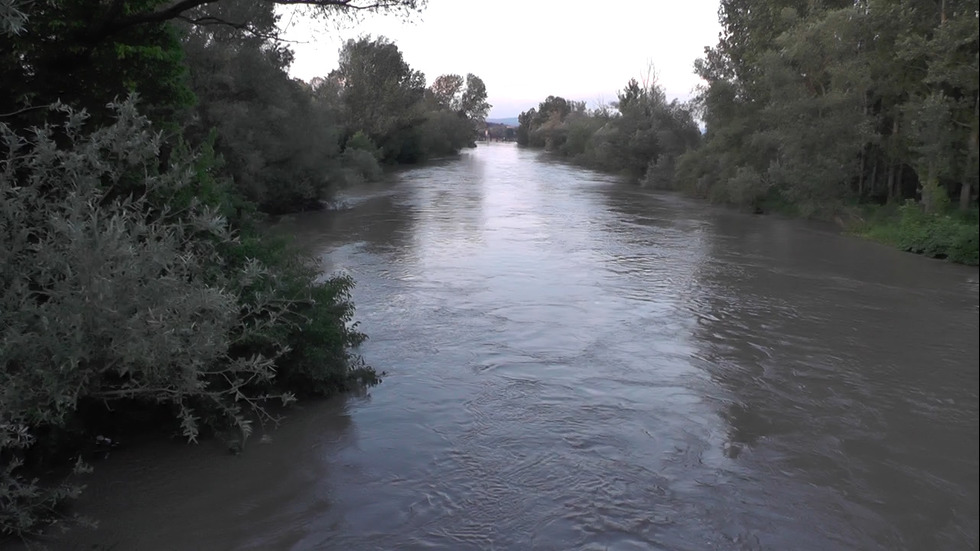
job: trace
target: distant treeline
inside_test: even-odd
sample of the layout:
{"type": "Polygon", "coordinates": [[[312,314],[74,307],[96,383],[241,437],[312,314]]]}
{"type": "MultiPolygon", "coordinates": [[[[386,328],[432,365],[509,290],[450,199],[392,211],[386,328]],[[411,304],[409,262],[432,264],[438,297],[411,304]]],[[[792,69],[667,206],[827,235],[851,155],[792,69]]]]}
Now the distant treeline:
{"type": "Polygon", "coordinates": [[[487,122],[486,125],[485,138],[496,141],[507,141],[512,142],[516,140],[516,127],[500,123],[487,122]]]}
{"type": "Polygon", "coordinates": [[[519,144],[544,147],[589,166],[623,172],[651,186],[682,190],[700,197],[759,210],[782,209],[805,215],[865,222],[861,230],[905,249],[968,263],[977,263],[978,118],[978,0],[892,0],[838,1],[782,0],[722,0],[719,13],[723,29],[719,43],[694,64],[705,83],[691,104],[668,103],[656,82],[629,82],[612,108],[585,109],[583,105],[552,96],[520,117],[519,144]],[[705,134],[696,131],[695,118],[703,122],[705,134]],[[886,205],[878,210],[859,205],[886,205]]]}
{"type": "Polygon", "coordinates": [[[674,165],[679,156],[699,143],[700,133],[689,109],[676,101],[667,102],[663,90],[654,83],[641,85],[633,79],[619,95],[613,107],[603,106],[589,111],[584,102],[569,101],[561,97],[550,96],[535,109],[520,114],[517,135],[517,144],[545,148],[586,166],[621,173],[655,187],[670,188],[674,187],[674,165]]]}
{"type": "Polygon", "coordinates": [[[381,164],[412,164],[434,157],[456,154],[463,148],[473,146],[489,109],[485,85],[478,76],[449,74],[438,77],[427,88],[424,74],[410,67],[395,44],[382,37],[350,40],[341,48],[339,66],[324,77],[307,82],[291,79],[286,72],[293,55],[280,43],[225,27],[191,26],[181,36],[190,90],[197,99],[183,128],[198,142],[206,141],[208,133],[214,132],[214,147],[239,193],[266,212],[284,212],[314,208],[339,188],[379,177],[381,164]]]}
{"type": "MultiPolygon", "coordinates": [[[[276,3],[241,0],[39,1],[0,1],[0,305],[0,538],[32,535],[65,513],[61,501],[78,493],[78,484],[54,476],[87,469],[84,460],[102,455],[130,432],[162,429],[193,440],[203,433],[218,434],[238,449],[258,422],[274,419],[268,404],[287,404],[299,396],[325,394],[377,382],[377,374],[350,351],[365,338],[353,323],[352,280],[344,275],[324,279],[314,262],[258,230],[259,212],[277,213],[318,207],[334,190],[379,176],[382,164],[416,162],[473,145],[489,107],[483,82],[477,76],[444,75],[427,87],[423,74],[410,68],[395,45],[384,38],[350,40],[342,48],[339,66],[310,84],[288,77],[292,53],[278,38],[276,3]]],[[[366,8],[399,13],[417,9],[416,0],[310,0],[304,13],[326,24],[366,8]]]]}

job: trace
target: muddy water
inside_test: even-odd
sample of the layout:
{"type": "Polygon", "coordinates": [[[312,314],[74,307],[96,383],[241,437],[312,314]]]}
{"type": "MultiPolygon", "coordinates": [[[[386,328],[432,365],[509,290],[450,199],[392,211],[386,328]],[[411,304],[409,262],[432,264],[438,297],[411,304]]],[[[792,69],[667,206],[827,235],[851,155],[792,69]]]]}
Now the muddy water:
{"type": "Polygon", "coordinates": [[[282,427],[235,457],[210,444],[189,448],[175,443],[115,452],[94,474],[82,511],[102,519],[99,531],[72,535],[66,548],[161,549],[977,549],[978,535],[978,271],[908,255],[798,221],[745,215],[623,184],[613,178],[550,162],[539,154],[495,143],[455,160],[401,173],[391,183],[347,194],[344,210],[296,216],[280,225],[323,258],[327,267],[354,275],[359,319],[370,338],[360,352],[387,377],[366,395],[304,406],[282,427]]]}

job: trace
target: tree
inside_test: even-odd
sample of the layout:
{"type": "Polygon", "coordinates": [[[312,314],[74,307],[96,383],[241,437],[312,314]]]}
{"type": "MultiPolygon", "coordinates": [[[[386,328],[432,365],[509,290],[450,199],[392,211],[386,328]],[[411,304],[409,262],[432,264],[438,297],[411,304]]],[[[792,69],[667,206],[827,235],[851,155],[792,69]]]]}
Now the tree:
{"type": "Polygon", "coordinates": [[[474,122],[483,122],[486,118],[491,106],[487,101],[487,91],[484,82],[478,77],[472,74],[467,74],[466,81],[466,86],[461,95],[459,107],[459,111],[466,117],[474,122]]]}
{"type": "MultiPolygon", "coordinates": [[[[125,32],[132,28],[178,20],[195,25],[209,26],[220,25],[252,33],[263,33],[268,31],[248,17],[228,17],[220,12],[221,4],[230,0],[178,0],[174,2],[151,0],[144,2],[129,2],[122,0],[106,5],[102,4],[85,6],[92,10],[87,19],[89,25],[79,27],[72,38],[91,43],[99,42],[113,35],[125,32]]],[[[308,8],[308,13],[315,17],[329,17],[338,13],[352,15],[358,12],[408,12],[420,9],[425,4],[425,0],[259,0],[255,3],[263,12],[276,6],[300,6],[308,8]]],[[[44,7],[31,6],[24,17],[31,20],[36,10],[44,7]]]]}
{"type": "MultiPolygon", "coordinates": [[[[276,41],[274,2],[131,0],[4,1],[0,2],[0,246],[0,514],[0,536],[28,534],[58,514],[58,500],[75,494],[74,488],[44,488],[27,474],[61,468],[44,449],[70,456],[103,427],[125,423],[139,410],[169,413],[190,440],[204,430],[236,432],[240,444],[255,421],[272,419],[261,405],[271,397],[291,401],[293,392],[325,393],[378,382],[374,374],[349,351],[364,338],[352,323],[351,278],[324,278],[307,258],[257,233],[253,219],[227,183],[231,178],[256,200],[316,198],[327,165],[336,158],[338,137],[330,86],[312,88],[288,78],[284,71],[292,55],[276,41]],[[213,142],[228,163],[218,164],[209,144],[213,142]],[[142,114],[136,110],[136,91],[143,95],[142,114]]],[[[370,4],[355,1],[309,2],[314,13],[416,6],[418,2],[385,0],[370,4]]]]}
{"type": "Polygon", "coordinates": [[[516,141],[518,145],[523,146],[530,145],[530,133],[533,127],[535,119],[537,118],[537,112],[535,108],[531,108],[530,110],[520,113],[518,117],[519,126],[516,132],[516,141]]]}
{"type": "MultiPolygon", "coordinates": [[[[977,0],[935,2],[928,0],[807,1],[787,0],[723,0],[719,14],[724,28],[719,44],[695,65],[707,84],[697,99],[707,127],[705,148],[695,155],[701,160],[684,165],[693,170],[684,176],[689,187],[708,185],[715,197],[729,201],[733,196],[725,191],[730,181],[744,187],[748,174],[757,174],[761,183],[755,189],[812,212],[830,209],[846,199],[898,200],[911,194],[920,182],[938,174],[946,194],[959,187],[963,204],[968,206],[972,179],[968,158],[953,151],[970,152],[976,100],[977,0]],[[917,113],[939,113],[935,98],[945,98],[949,114],[944,130],[929,131],[932,137],[953,136],[957,147],[930,142],[953,156],[944,161],[917,162],[924,126],[916,122],[917,113]],[[905,167],[921,167],[918,173],[905,167]],[[711,167],[702,172],[694,166],[711,167]]],[[[738,193],[743,200],[752,194],[738,193]]]]}
{"type": "MultiPolygon", "coordinates": [[[[140,93],[144,112],[157,119],[172,118],[176,111],[191,104],[194,99],[187,89],[179,42],[173,27],[160,23],[124,28],[107,35],[91,35],[92,29],[99,27],[105,6],[93,0],[75,0],[63,2],[33,2],[23,4],[24,32],[5,37],[0,53],[0,80],[5,84],[0,90],[0,110],[8,124],[24,127],[42,123],[44,115],[40,108],[60,100],[86,109],[97,119],[112,116],[105,105],[115,97],[124,97],[133,92],[140,93]]],[[[115,2],[119,9],[135,9],[131,2],[115,2]]]]}
{"type": "Polygon", "coordinates": [[[490,106],[486,101],[486,88],[481,78],[469,73],[465,80],[460,75],[449,74],[438,77],[427,90],[425,121],[420,129],[423,152],[424,156],[456,154],[462,147],[475,147],[475,140],[479,129],[483,123],[490,106]]]}
{"type": "Polygon", "coordinates": [[[866,31],[866,20],[860,10],[848,7],[815,14],[795,25],[775,39],[772,50],[760,58],[763,68],[759,79],[770,91],[770,99],[760,112],[758,136],[770,144],[770,165],[763,174],[784,199],[798,206],[805,215],[830,205],[838,204],[847,198],[864,196],[868,148],[878,139],[873,130],[875,125],[867,101],[872,83],[868,78],[868,60],[861,47],[861,41],[866,31]]]}
{"type": "MultiPolygon", "coordinates": [[[[203,142],[215,130],[214,146],[239,192],[266,212],[293,211],[319,207],[320,200],[328,198],[333,186],[342,180],[340,150],[341,129],[332,105],[318,101],[313,89],[290,78],[287,72],[291,51],[257,34],[242,34],[227,27],[187,26],[183,41],[191,88],[198,100],[185,134],[203,142]]],[[[247,17],[260,29],[273,29],[276,19],[271,6],[246,2],[227,2],[219,6],[223,18],[247,17]]]]}
{"type": "Polygon", "coordinates": [[[0,4],[0,36],[15,36],[21,34],[24,30],[27,20],[27,14],[22,10],[27,9],[26,0],[9,0],[0,4]]]}
{"type": "Polygon", "coordinates": [[[411,130],[423,121],[422,104],[425,91],[425,79],[422,73],[411,68],[404,60],[401,52],[396,45],[386,38],[362,37],[356,40],[351,39],[341,48],[339,67],[329,75],[340,83],[347,128],[350,133],[362,131],[383,149],[383,158],[393,161],[411,161],[418,158],[418,143],[411,130]]]}
{"type": "Polygon", "coordinates": [[[429,90],[438,106],[443,109],[451,111],[461,111],[464,80],[459,74],[448,74],[439,76],[432,84],[429,88],[429,90]]]}
{"type": "Polygon", "coordinates": [[[537,108],[522,113],[519,117],[519,126],[517,134],[517,141],[519,145],[529,145],[535,147],[545,147],[549,149],[556,149],[561,147],[565,140],[562,124],[565,119],[573,109],[573,105],[564,98],[557,96],[548,96],[537,108]]]}
{"type": "Polygon", "coordinates": [[[192,103],[192,97],[187,91],[178,39],[170,23],[179,21],[206,28],[223,27],[236,33],[259,35],[274,39],[278,36],[277,27],[268,25],[268,15],[276,5],[302,5],[310,16],[325,18],[336,15],[353,15],[366,10],[408,13],[422,7],[424,0],[268,0],[253,3],[259,10],[224,10],[231,0],[118,0],[111,2],[92,0],[67,0],[56,2],[30,2],[4,3],[3,23],[6,29],[22,29],[8,34],[0,51],[0,82],[6,83],[0,92],[0,114],[17,113],[25,127],[41,121],[35,108],[60,100],[89,109],[95,116],[112,115],[104,106],[108,100],[135,92],[141,94],[144,111],[157,120],[173,116],[175,111],[192,103]]]}
{"type": "Polygon", "coordinates": [[[676,101],[667,103],[664,89],[657,85],[655,78],[649,76],[642,85],[635,79],[631,79],[619,94],[615,113],[605,106],[589,111],[584,102],[570,101],[558,96],[549,96],[536,108],[520,114],[517,134],[518,144],[534,147],[543,147],[584,165],[622,174],[647,185],[665,188],[674,187],[674,168],[678,157],[688,149],[697,146],[700,136],[690,109],[676,101]]]}
{"type": "Polygon", "coordinates": [[[922,49],[928,67],[924,82],[928,90],[926,97],[920,96],[914,109],[925,117],[913,117],[920,130],[913,138],[916,143],[914,150],[920,158],[930,158],[926,165],[939,163],[927,171],[926,182],[937,174],[937,168],[944,173],[950,191],[959,186],[959,207],[964,211],[969,208],[978,177],[978,127],[980,123],[980,60],[978,54],[980,39],[980,26],[978,22],[978,1],[944,1],[940,7],[938,26],[927,40],[912,44],[912,49],[922,49]],[[946,160],[938,161],[937,153],[924,153],[937,147],[945,149],[946,160]],[[940,121],[944,122],[941,128],[934,128],[940,121]]]}

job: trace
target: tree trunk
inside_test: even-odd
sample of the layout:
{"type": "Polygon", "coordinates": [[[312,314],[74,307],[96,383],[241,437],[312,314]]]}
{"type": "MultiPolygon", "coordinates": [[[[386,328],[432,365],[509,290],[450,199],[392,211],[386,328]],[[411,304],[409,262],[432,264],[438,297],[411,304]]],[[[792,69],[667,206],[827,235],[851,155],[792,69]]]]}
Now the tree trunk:
{"type": "Polygon", "coordinates": [[[859,201],[863,200],[865,194],[864,191],[865,185],[866,153],[866,149],[862,149],[860,157],[860,164],[858,186],[858,199],[859,201]]]}
{"type": "Polygon", "coordinates": [[[889,163],[887,178],[887,189],[888,203],[894,203],[898,199],[896,191],[897,191],[895,183],[896,175],[896,167],[895,163],[889,163]]]}
{"type": "Polygon", "coordinates": [[[961,211],[967,211],[970,206],[972,191],[972,182],[976,177],[977,161],[980,156],[980,146],[978,146],[978,124],[980,124],[980,95],[978,95],[975,104],[975,113],[970,136],[968,140],[967,157],[962,182],[960,196],[959,207],[961,211]]]}
{"type": "Polygon", "coordinates": [[[877,179],[877,172],[879,163],[879,159],[875,155],[872,167],[872,171],[870,179],[870,187],[872,194],[878,194],[877,179]]]}
{"type": "MultiPolygon", "coordinates": [[[[888,202],[891,203],[899,199],[898,188],[900,184],[896,184],[896,165],[898,164],[895,160],[891,160],[889,164],[887,180],[888,190],[888,202]]],[[[892,140],[898,140],[899,124],[897,114],[893,121],[893,125],[891,137],[892,140]]]]}
{"type": "Polygon", "coordinates": [[[926,182],[920,182],[920,192],[921,196],[920,203],[924,211],[928,214],[934,214],[937,210],[937,199],[936,194],[942,191],[939,184],[939,179],[937,173],[935,160],[928,163],[926,182]]]}

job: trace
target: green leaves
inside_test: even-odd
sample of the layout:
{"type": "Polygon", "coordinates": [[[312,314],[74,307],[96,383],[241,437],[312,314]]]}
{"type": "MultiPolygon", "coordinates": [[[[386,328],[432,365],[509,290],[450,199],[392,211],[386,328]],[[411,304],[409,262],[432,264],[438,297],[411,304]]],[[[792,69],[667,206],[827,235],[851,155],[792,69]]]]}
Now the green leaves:
{"type": "Polygon", "coordinates": [[[325,393],[343,389],[364,378],[364,368],[347,350],[364,339],[352,324],[351,279],[343,277],[316,284],[318,270],[295,253],[254,235],[243,240],[216,206],[187,196],[187,190],[200,189],[198,161],[180,150],[171,151],[168,164],[160,163],[160,138],[130,100],[113,103],[114,123],[87,132],[85,114],[60,105],[54,110],[65,122],[42,127],[23,138],[0,122],[0,139],[5,145],[0,163],[0,460],[0,531],[19,534],[31,529],[62,496],[20,479],[19,460],[41,427],[71,427],[84,400],[117,407],[166,403],[172,408],[183,435],[193,442],[203,430],[233,429],[245,439],[254,420],[273,420],[263,405],[270,400],[292,401],[291,387],[325,393]]]}
{"type": "Polygon", "coordinates": [[[459,107],[459,111],[466,117],[472,121],[477,122],[483,122],[492,106],[486,101],[487,95],[486,87],[482,79],[471,73],[466,76],[466,86],[461,95],[459,107]]]}
{"type": "MultiPolygon", "coordinates": [[[[729,187],[746,188],[742,175],[754,173],[771,185],[770,192],[808,214],[829,214],[850,201],[893,201],[919,196],[927,210],[934,211],[943,199],[960,194],[962,210],[970,206],[976,180],[977,44],[977,0],[941,2],[876,0],[855,4],[850,2],[800,2],[793,0],[723,0],[720,15],[725,28],[720,42],[696,66],[708,82],[699,99],[707,128],[705,147],[691,156],[699,159],[685,165],[690,170],[696,165],[714,167],[711,178],[697,178],[714,189],[700,193],[729,200],[746,195],[729,187]],[[902,169],[906,166],[915,167],[914,175],[902,169]]],[[[689,189],[699,185],[691,180],[696,168],[686,178],[689,189]]]]}
{"type": "Polygon", "coordinates": [[[23,0],[0,0],[0,36],[9,35],[18,35],[23,32],[28,19],[27,14],[23,10],[27,8],[27,2],[23,0]]]}
{"type": "Polygon", "coordinates": [[[899,207],[897,216],[870,224],[863,232],[868,237],[894,246],[903,250],[936,258],[945,258],[955,262],[970,265],[977,265],[980,246],[977,228],[977,213],[975,209],[967,215],[931,214],[915,203],[908,203],[899,207]]]}
{"type": "MultiPolygon", "coordinates": [[[[394,152],[406,149],[399,144],[422,141],[418,134],[425,117],[422,74],[407,68],[396,80],[381,83],[382,97],[394,98],[393,109],[378,119],[386,131],[377,141],[352,139],[344,152],[343,89],[335,80],[306,85],[287,76],[293,53],[277,41],[275,4],[230,0],[173,4],[155,0],[32,2],[0,0],[0,31],[5,47],[0,54],[0,124],[0,532],[23,536],[55,516],[59,501],[78,492],[75,487],[50,487],[25,478],[25,468],[48,467],[46,452],[74,452],[96,418],[115,424],[134,411],[170,411],[178,431],[191,441],[208,432],[232,432],[239,448],[255,422],[275,421],[264,405],[271,400],[285,404],[295,399],[293,390],[323,394],[377,381],[376,374],[349,350],[364,339],[353,321],[352,280],[343,276],[322,281],[318,267],[294,250],[251,231],[253,203],[271,212],[317,207],[336,185],[380,176],[378,143],[394,152]]],[[[414,10],[424,2],[396,0],[373,2],[323,0],[308,4],[313,16],[358,10],[414,10]]],[[[473,77],[468,107],[475,115],[486,108],[483,84],[473,77]]],[[[394,45],[381,45],[382,61],[398,62],[394,45]]]]}
{"type": "Polygon", "coordinates": [[[649,84],[641,85],[632,78],[618,96],[617,111],[614,115],[607,106],[587,111],[584,102],[569,101],[561,97],[549,96],[536,108],[520,114],[517,134],[518,144],[547,148],[584,165],[623,174],[646,185],[664,188],[674,188],[674,166],[678,156],[698,142],[699,133],[689,108],[675,101],[668,103],[663,89],[651,78],[649,84]]]}

